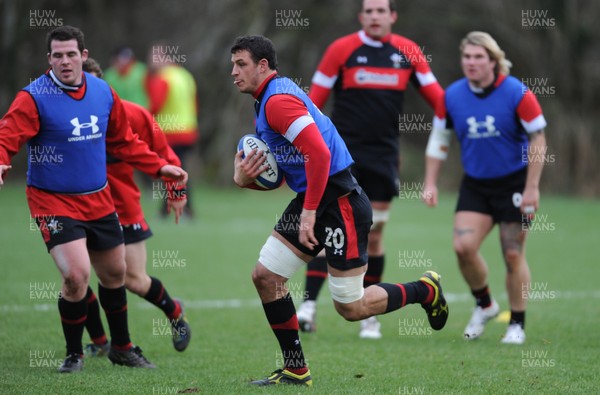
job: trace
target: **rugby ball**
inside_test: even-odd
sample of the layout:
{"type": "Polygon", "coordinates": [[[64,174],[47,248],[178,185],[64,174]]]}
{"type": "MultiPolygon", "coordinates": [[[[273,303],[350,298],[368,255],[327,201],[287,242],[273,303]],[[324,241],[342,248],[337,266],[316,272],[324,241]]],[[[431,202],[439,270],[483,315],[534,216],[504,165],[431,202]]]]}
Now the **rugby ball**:
{"type": "Polygon", "coordinates": [[[252,150],[256,149],[267,153],[266,159],[264,163],[268,168],[259,175],[255,180],[255,184],[262,188],[269,190],[278,188],[281,184],[283,177],[283,173],[279,171],[275,156],[273,154],[266,143],[256,134],[246,134],[239,140],[238,147],[238,151],[243,151],[243,157],[249,154],[252,150]]]}

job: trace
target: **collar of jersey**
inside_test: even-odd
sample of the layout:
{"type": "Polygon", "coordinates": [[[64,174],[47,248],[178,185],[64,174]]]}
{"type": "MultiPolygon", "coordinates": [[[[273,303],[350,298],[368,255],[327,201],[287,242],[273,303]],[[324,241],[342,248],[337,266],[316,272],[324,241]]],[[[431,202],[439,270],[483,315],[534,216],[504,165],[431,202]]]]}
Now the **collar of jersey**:
{"type": "Polygon", "coordinates": [[[358,33],[359,37],[364,44],[372,47],[376,47],[378,48],[383,47],[384,43],[384,42],[388,42],[391,38],[391,33],[387,35],[383,38],[380,40],[376,40],[369,37],[364,30],[360,30],[358,33]]]}
{"type": "Polygon", "coordinates": [[[255,92],[254,92],[253,96],[255,100],[259,101],[265,89],[267,84],[274,78],[278,76],[278,75],[277,71],[267,77],[261,84],[255,92]]]}
{"type": "Polygon", "coordinates": [[[83,72],[82,75],[82,82],[80,85],[76,86],[71,85],[67,85],[61,82],[55,75],[51,69],[50,69],[48,74],[55,84],[59,86],[62,89],[72,91],[76,91],[82,87],[83,85],[83,72]]]}

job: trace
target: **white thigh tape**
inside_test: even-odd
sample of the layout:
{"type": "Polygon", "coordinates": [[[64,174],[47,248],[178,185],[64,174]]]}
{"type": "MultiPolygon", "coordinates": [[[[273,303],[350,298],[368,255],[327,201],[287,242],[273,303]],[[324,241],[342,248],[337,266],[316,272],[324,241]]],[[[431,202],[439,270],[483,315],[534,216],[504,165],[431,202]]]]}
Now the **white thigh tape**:
{"type": "Polygon", "coordinates": [[[267,240],[260,251],[259,260],[262,264],[264,266],[272,272],[289,279],[305,263],[302,259],[295,255],[293,251],[278,239],[271,235],[267,240]]]}
{"type": "Polygon", "coordinates": [[[332,297],[335,301],[346,304],[354,302],[361,299],[364,294],[363,280],[366,273],[361,274],[361,275],[349,277],[334,277],[329,274],[328,279],[329,289],[332,297]]]}
{"type": "Polygon", "coordinates": [[[374,225],[378,223],[384,223],[388,222],[390,215],[390,211],[388,210],[383,210],[373,209],[372,212],[373,212],[372,217],[373,225],[374,225]]]}

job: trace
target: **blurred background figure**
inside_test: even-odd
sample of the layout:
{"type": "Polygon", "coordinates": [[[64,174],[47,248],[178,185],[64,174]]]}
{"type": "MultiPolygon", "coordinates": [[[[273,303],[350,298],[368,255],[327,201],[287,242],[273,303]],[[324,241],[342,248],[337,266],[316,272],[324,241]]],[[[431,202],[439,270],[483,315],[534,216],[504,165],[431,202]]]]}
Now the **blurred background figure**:
{"type": "Polygon", "coordinates": [[[134,52],[130,47],[122,46],[115,50],[111,60],[111,67],[105,70],[104,77],[105,81],[109,83],[121,98],[138,104],[147,109],[149,108],[149,102],[148,95],[146,91],[145,83],[147,72],[147,66],[142,62],[136,60],[134,52]]]}
{"type": "MultiPolygon", "coordinates": [[[[148,69],[146,80],[146,86],[149,102],[149,109],[165,135],[170,146],[180,159],[183,167],[189,164],[186,159],[195,146],[199,136],[198,123],[198,111],[197,88],[193,75],[180,64],[186,62],[186,55],[181,53],[179,46],[169,45],[162,43],[158,43],[153,45],[149,54],[148,69]]],[[[183,214],[190,218],[194,216],[190,194],[192,187],[188,181],[188,200],[183,214]]],[[[167,207],[164,203],[161,212],[162,216],[167,216],[167,207]]]]}
{"type": "MultiPolygon", "coordinates": [[[[368,239],[368,267],[364,280],[364,288],[381,283],[385,265],[384,228],[390,217],[392,199],[399,196],[400,184],[399,168],[400,164],[399,118],[404,112],[406,91],[410,82],[432,108],[443,92],[419,46],[408,38],[391,32],[398,18],[396,3],[391,0],[363,0],[358,17],[362,29],[338,39],[329,46],[322,58],[312,80],[309,96],[316,106],[322,109],[333,91],[333,108],[331,119],[343,138],[355,162],[352,168],[352,173],[366,193],[370,200],[373,212],[373,223],[368,239]]],[[[305,301],[298,310],[298,320],[303,331],[312,332],[316,330],[316,301],[321,287],[327,277],[327,260],[322,254],[307,264],[305,301]]],[[[376,315],[361,321],[359,338],[379,339],[382,335],[376,315]]]]}
{"type": "MultiPolygon", "coordinates": [[[[153,276],[149,276],[146,270],[147,261],[146,242],[153,234],[145,218],[140,202],[141,194],[135,182],[133,167],[117,158],[107,155],[107,176],[111,194],[122,230],[125,246],[125,262],[126,266],[125,287],[130,291],[145,299],[163,311],[170,323],[174,348],[178,351],[185,351],[191,338],[191,330],[181,302],[170,297],[161,280],[153,276]]],[[[122,100],[124,109],[133,132],[149,146],[150,150],[174,165],[180,165],[180,161],[169,146],[151,114],[142,107],[126,100],[122,100]]],[[[84,351],[91,356],[102,356],[111,349],[102,324],[97,298],[89,285],[86,297],[88,304],[88,312],[85,326],[93,343],[87,345],[84,351]]],[[[165,180],[168,187],[165,199],[173,212],[177,223],[186,203],[186,192],[185,185],[181,185],[165,180]]],[[[99,78],[103,78],[102,67],[93,59],[89,57],[83,64],[83,70],[99,78]]]]}
{"type": "Polygon", "coordinates": [[[544,152],[547,146],[544,130],[547,124],[536,96],[522,81],[509,75],[512,63],[506,59],[505,53],[491,35],[485,32],[472,31],[460,43],[461,65],[465,77],[451,84],[437,106],[427,149],[423,200],[429,207],[436,207],[438,199],[437,182],[442,164],[447,158],[453,129],[460,144],[464,174],[455,211],[453,244],[461,273],[475,299],[476,306],[464,332],[465,339],[474,340],[482,336],[486,324],[500,313],[499,305],[491,295],[488,278],[489,268],[480,251],[481,246],[495,224],[499,225],[501,247],[506,269],[505,285],[511,312],[509,326],[501,341],[505,344],[523,344],[525,340],[525,312],[527,304],[526,290],[531,282],[530,268],[525,257],[527,232],[532,216],[539,208],[539,184],[544,165],[544,158],[531,152],[544,152]]]}

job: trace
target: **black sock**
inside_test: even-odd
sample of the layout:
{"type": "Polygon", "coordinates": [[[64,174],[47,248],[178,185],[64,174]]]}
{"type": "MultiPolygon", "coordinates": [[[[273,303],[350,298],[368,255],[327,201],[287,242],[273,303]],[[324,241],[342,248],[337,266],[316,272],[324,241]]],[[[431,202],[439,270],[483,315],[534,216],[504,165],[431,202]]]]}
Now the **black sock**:
{"type": "Polygon", "coordinates": [[[283,356],[285,368],[300,369],[306,366],[303,353],[298,334],[299,327],[295,309],[292,299],[288,293],[285,297],[262,305],[268,321],[280,345],[283,356]]]}
{"type": "Polygon", "coordinates": [[[388,302],[386,310],[384,314],[401,308],[408,304],[421,303],[421,304],[430,303],[433,299],[433,290],[431,286],[421,281],[417,281],[413,282],[400,284],[380,283],[376,285],[384,289],[388,294],[388,302]]]}
{"type": "Polygon", "coordinates": [[[121,350],[126,350],[132,347],[128,329],[126,292],[125,285],[115,289],[108,289],[99,284],[99,296],[100,302],[105,312],[111,336],[111,347],[121,350]]]}
{"type": "Polygon", "coordinates": [[[171,319],[177,319],[182,311],[177,304],[173,301],[164,287],[161,281],[151,276],[151,285],[148,293],[144,296],[144,300],[145,299],[159,308],[171,319]]]}
{"type": "Polygon", "coordinates": [[[509,325],[518,324],[520,325],[523,330],[525,326],[525,313],[524,311],[520,312],[518,312],[511,310],[511,316],[510,320],[509,325]]]}
{"type": "Polygon", "coordinates": [[[471,290],[472,294],[476,299],[476,305],[485,308],[489,307],[491,304],[491,298],[489,290],[489,288],[487,285],[483,288],[478,290],[471,290]]]}
{"type": "Polygon", "coordinates": [[[85,299],[87,303],[87,318],[85,322],[85,326],[93,343],[97,345],[101,345],[106,344],[107,340],[101,319],[98,299],[89,285],[85,299]]]}
{"type": "Polygon", "coordinates": [[[326,257],[317,256],[307,264],[306,278],[305,291],[305,300],[316,301],[317,298],[322,285],[327,277],[327,261],[326,257]]]}
{"type": "Polygon", "coordinates": [[[367,288],[368,286],[377,284],[381,282],[383,270],[384,270],[384,255],[380,256],[368,256],[368,267],[363,282],[364,288],[367,288]]]}
{"type": "Polygon", "coordinates": [[[77,302],[71,302],[61,297],[58,299],[58,309],[60,314],[62,327],[66,342],[66,355],[76,354],[83,355],[82,339],[87,312],[87,302],[85,298],[77,302]]]}

